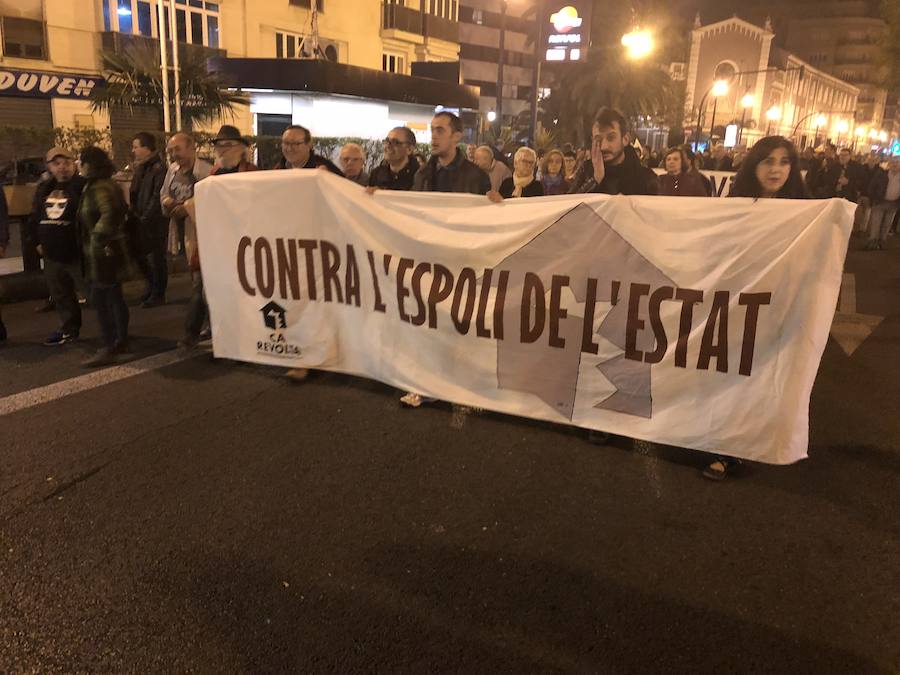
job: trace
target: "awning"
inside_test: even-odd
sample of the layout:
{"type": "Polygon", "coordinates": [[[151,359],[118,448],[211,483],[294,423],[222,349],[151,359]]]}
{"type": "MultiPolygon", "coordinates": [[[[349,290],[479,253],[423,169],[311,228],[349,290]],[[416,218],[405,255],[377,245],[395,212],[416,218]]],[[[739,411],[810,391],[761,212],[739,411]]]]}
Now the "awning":
{"type": "Polygon", "coordinates": [[[233,87],[245,89],[268,89],[280,91],[316,92],[373,99],[459,108],[479,109],[479,88],[433,79],[403,75],[323,60],[240,58],[214,58],[209,60],[209,71],[220,73],[233,87]]]}

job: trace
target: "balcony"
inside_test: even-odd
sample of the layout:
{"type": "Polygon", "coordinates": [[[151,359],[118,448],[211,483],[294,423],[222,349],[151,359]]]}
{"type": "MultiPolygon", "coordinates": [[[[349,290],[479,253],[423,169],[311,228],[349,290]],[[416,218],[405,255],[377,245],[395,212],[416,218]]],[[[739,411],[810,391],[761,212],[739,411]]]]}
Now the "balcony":
{"type": "MultiPolygon", "coordinates": [[[[158,50],[158,39],[126,33],[108,31],[101,33],[101,46],[103,50],[119,53],[129,46],[139,44],[146,44],[158,50]]],[[[196,53],[207,59],[220,56],[225,56],[226,52],[221,49],[215,49],[199,45],[179,42],[179,54],[196,53]]],[[[167,49],[172,49],[170,42],[167,49]]]]}
{"type": "Polygon", "coordinates": [[[424,35],[428,38],[438,39],[452,43],[459,43],[459,23],[429,14],[424,14],[424,35]]]}
{"type": "Polygon", "coordinates": [[[424,35],[424,21],[422,12],[401,5],[389,4],[382,4],[382,36],[403,39],[415,39],[418,43],[424,35]],[[386,33],[389,31],[397,31],[394,33],[386,33]],[[411,37],[416,35],[417,39],[411,37]],[[408,35],[396,34],[403,33],[408,35]]]}

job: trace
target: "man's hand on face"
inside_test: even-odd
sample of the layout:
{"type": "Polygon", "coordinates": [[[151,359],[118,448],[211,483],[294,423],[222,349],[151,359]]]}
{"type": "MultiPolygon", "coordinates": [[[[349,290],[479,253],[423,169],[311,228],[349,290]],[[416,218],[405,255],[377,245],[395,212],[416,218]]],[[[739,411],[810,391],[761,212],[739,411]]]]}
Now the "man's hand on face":
{"type": "Polygon", "coordinates": [[[592,141],[591,154],[591,158],[593,169],[593,176],[596,183],[599,184],[605,179],[605,166],[602,153],[602,137],[595,137],[592,141]]]}

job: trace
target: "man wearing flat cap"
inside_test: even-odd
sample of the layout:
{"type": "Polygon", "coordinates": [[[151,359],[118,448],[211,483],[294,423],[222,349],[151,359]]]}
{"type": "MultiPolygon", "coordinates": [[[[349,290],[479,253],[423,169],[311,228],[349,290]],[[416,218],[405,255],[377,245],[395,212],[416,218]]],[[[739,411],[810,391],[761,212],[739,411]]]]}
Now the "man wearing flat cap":
{"type": "Polygon", "coordinates": [[[56,146],[50,149],[45,157],[50,177],[38,185],[26,227],[26,237],[29,244],[34,246],[43,259],[45,279],[61,320],[61,326],[43,343],[48,346],[59,346],[78,339],[82,323],[82,318],[76,290],[88,296],[82,268],[81,247],[78,236],[77,212],[85,181],[76,171],[74,156],[66,148],[56,146]]]}

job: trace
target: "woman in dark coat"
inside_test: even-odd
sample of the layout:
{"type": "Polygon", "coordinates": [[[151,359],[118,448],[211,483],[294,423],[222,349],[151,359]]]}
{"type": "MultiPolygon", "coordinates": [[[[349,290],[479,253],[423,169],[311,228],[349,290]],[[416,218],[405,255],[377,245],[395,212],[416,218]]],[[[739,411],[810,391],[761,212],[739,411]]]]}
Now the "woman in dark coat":
{"type": "Polygon", "coordinates": [[[513,176],[506,178],[500,185],[499,192],[504,199],[515,197],[526,197],[543,196],[544,192],[540,181],[535,178],[535,170],[537,163],[537,157],[535,151],[527,147],[521,147],[514,155],[514,171],[513,176]]]}
{"type": "MultiPolygon", "coordinates": [[[[799,156],[793,143],[781,136],[764,137],[751,148],[735,177],[729,197],[738,197],[788,199],[807,199],[809,195],[801,173],[799,156]]],[[[734,466],[740,465],[740,459],[728,456],[716,455],[714,459],[703,471],[704,476],[713,480],[723,480],[734,466]]]]}
{"type": "Polygon", "coordinates": [[[567,194],[570,186],[564,174],[565,159],[563,153],[559,150],[555,149],[548,152],[544,158],[542,164],[542,177],[541,181],[544,195],[558,195],[567,194]]]}
{"type": "Polygon", "coordinates": [[[81,171],[87,181],[78,211],[86,279],[91,285],[92,303],[97,311],[104,346],[91,358],[83,362],[84,367],[97,367],[115,362],[115,355],[127,349],[129,312],[122,293],[122,282],[129,276],[129,264],[125,226],[127,207],[121,189],[112,179],[115,168],[106,152],[96,146],[83,150],[80,157],[81,171]]]}
{"type": "Polygon", "coordinates": [[[700,197],[709,196],[709,192],[699,172],[694,171],[683,149],[679,147],[672,147],[666,153],[664,159],[666,174],[659,177],[659,195],[668,196],[696,196],[700,197]]]}

